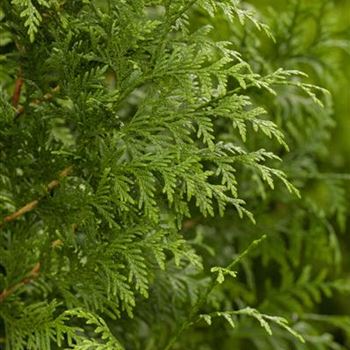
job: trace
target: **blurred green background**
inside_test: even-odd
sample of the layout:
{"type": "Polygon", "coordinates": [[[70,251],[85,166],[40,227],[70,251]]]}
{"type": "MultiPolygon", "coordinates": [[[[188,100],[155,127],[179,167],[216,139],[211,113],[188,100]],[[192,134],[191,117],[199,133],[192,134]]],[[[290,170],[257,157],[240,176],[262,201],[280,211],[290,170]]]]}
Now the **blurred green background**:
{"type": "MultiPolygon", "coordinates": [[[[332,94],[324,110],[315,108],[293,89],[279,89],[275,102],[267,95],[252,91],[253,99],[269,111],[269,115],[285,132],[291,151],[286,154],[278,148],[273,151],[283,157],[284,169],[301,189],[302,198],[299,202],[287,199],[281,191],[256,202],[253,210],[258,224],[252,228],[229,217],[222,220],[204,223],[201,229],[213,248],[220,253],[224,262],[223,246],[246,246],[250,240],[257,238],[264,231],[270,236],[269,244],[261,255],[272,264],[277,265],[262,272],[260,262],[254,265],[254,260],[247,269],[252,271],[254,296],[247,303],[267,312],[279,314],[284,307],[273,300],[280,296],[286,300],[294,293],[290,290],[299,288],[297,280],[289,281],[288,288],[281,287],[278,274],[283,274],[284,264],[297,276],[306,265],[310,265],[313,274],[323,268],[330,269],[326,284],[339,279],[349,280],[350,276],[350,75],[350,0],[246,0],[245,4],[247,9],[251,4],[260,14],[261,21],[268,24],[275,38],[275,43],[263,33],[256,34],[253,27],[246,23],[239,29],[236,22],[232,25],[224,20],[213,19],[214,37],[218,40],[230,40],[255,72],[264,75],[280,68],[303,71],[308,74],[307,82],[326,88],[332,94]],[[332,256],[331,240],[332,234],[337,247],[342,253],[342,258],[332,256]],[[274,251],[284,248],[285,261],[274,260],[274,251]],[[293,241],[309,251],[293,255],[293,241]],[[275,296],[271,298],[266,287],[268,283],[277,285],[275,296]],[[342,267],[335,267],[337,258],[342,267]],[[290,257],[295,265],[290,268],[290,257]],[[338,201],[339,208],[332,208],[338,201]],[[276,310],[270,308],[275,303],[276,310]]],[[[323,316],[335,316],[344,326],[346,322],[343,316],[350,317],[350,304],[349,291],[344,282],[343,294],[336,291],[331,295],[320,296],[320,303],[311,309],[304,303],[305,309],[295,319],[309,312],[323,316]]],[[[321,332],[330,333],[341,347],[333,343],[321,345],[314,344],[311,349],[350,349],[350,331],[343,331],[334,322],[333,326],[320,326],[321,332]]],[[[306,349],[301,344],[285,348],[282,342],[273,346],[267,343],[253,344],[231,340],[221,349],[251,349],[255,347],[263,349],[306,349]]],[[[249,204],[260,196],[248,185],[243,191],[249,204]]],[[[236,294],[247,295],[247,290],[241,293],[232,285],[225,293],[226,300],[236,294]]],[[[246,332],[248,338],[252,328],[242,326],[236,333],[238,339],[246,332]]],[[[193,22],[195,27],[206,23],[206,18],[200,13],[193,22]]],[[[264,140],[261,144],[269,150],[275,147],[264,140]]],[[[248,141],[248,145],[252,148],[257,145],[248,141]]],[[[242,284],[249,285],[249,276],[242,284]]],[[[212,260],[212,265],[219,264],[212,260]]]]}
{"type": "MultiPolygon", "coordinates": [[[[332,91],[335,102],[335,112],[334,117],[337,123],[332,136],[329,147],[332,149],[332,158],[328,161],[341,172],[350,172],[350,46],[348,44],[336,52],[330,49],[326,54],[335,55],[336,59],[334,63],[337,84],[327,84],[327,82],[323,82],[326,88],[332,91]]],[[[338,32],[342,40],[347,37],[350,41],[350,0],[335,0],[331,10],[327,8],[326,16],[332,23],[338,32]]],[[[277,11],[283,12],[293,1],[283,0],[251,0],[250,2],[264,14],[268,14],[271,8],[277,11]]],[[[308,0],[301,0],[300,3],[305,4],[309,4],[332,3],[332,1],[308,0]]],[[[309,32],[305,30],[304,34],[312,35],[313,29],[311,26],[309,32]]]]}
{"type": "MultiPolygon", "coordinates": [[[[312,77],[313,82],[329,90],[332,94],[334,111],[332,116],[336,123],[330,131],[330,137],[326,145],[328,152],[318,158],[319,168],[323,173],[332,173],[344,180],[343,184],[347,192],[347,224],[343,233],[337,232],[343,256],[343,278],[350,278],[350,213],[349,209],[350,191],[350,66],[350,0],[337,0],[333,1],[311,0],[290,1],[286,0],[249,0],[262,14],[264,18],[269,18],[269,14],[273,12],[281,15],[291,8],[299,6],[304,7],[317,8],[324,6],[324,14],[316,20],[326,22],[334,35],[329,40],[329,47],[314,54],[329,64],[329,67],[316,78],[307,66],[298,66],[312,77]],[[329,75],[324,73],[328,71],[329,75]]],[[[334,297],[324,300],[320,307],[320,312],[324,314],[336,314],[350,316],[350,296],[339,293],[334,297]]],[[[304,36],[306,41],[323,34],[316,32],[315,23],[305,21],[304,26],[300,25],[301,31],[300,36],[304,36]]],[[[342,336],[338,339],[345,347],[350,346],[349,340],[341,340],[342,336]]],[[[320,186],[317,195],[322,199],[322,190],[320,186]]],[[[295,69],[296,67],[283,66],[287,68],[295,69]]],[[[331,203],[324,203],[325,207],[331,203]]],[[[336,338],[340,335],[335,333],[336,338]]]]}

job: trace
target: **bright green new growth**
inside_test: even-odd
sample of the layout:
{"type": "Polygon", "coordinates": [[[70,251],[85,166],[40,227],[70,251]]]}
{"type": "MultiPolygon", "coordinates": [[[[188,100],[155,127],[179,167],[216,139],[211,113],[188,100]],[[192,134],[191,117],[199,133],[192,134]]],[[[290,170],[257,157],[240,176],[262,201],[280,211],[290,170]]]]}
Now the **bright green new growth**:
{"type": "MultiPolygon", "coordinates": [[[[299,312],[303,303],[311,305],[325,293],[349,288],[349,281],[327,281],[325,271],[313,279],[311,267],[304,265],[296,278],[292,266],[298,264],[296,256],[288,256],[280,236],[273,230],[252,225],[264,222],[265,206],[277,202],[273,195],[289,198],[280,205],[300,206],[299,217],[294,215],[296,238],[288,237],[293,253],[300,248],[300,217],[305,215],[299,200],[300,192],[286,176],[286,171],[293,173],[281,160],[298,149],[298,124],[288,120],[290,110],[282,108],[288,98],[296,100],[295,106],[315,116],[327,113],[329,96],[326,91],[306,81],[308,75],[283,63],[260,70],[254,60],[260,60],[249,40],[266,40],[276,46],[279,40],[248,6],[237,1],[191,1],[5,0],[0,4],[2,12],[1,29],[10,39],[11,50],[0,57],[2,83],[0,87],[0,294],[0,335],[6,350],[93,349],[210,349],[212,338],[199,335],[204,323],[225,329],[217,318],[223,317],[235,329],[226,332],[227,338],[234,337],[239,324],[268,332],[251,347],[264,350],[269,341],[272,349],[291,344],[308,350],[308,328],[288,325],[289,311],[299,312]],[[254,259],[257,255],[265,267],[274,258],[282,268],[281,284],[285,292],[295,282],[294,296],[285,297],[288,307],[268,309],[268,298],[259,304],[253,290],[254,259]],[[214,37],[218,22],[224,22],[231,34],[222,40],[214,37]],[[240,254],[233,251],[232,231],[245,227],[237,237],[240,254]],[[210,235],[210,219],[224,217],[215,229],[218,237],[210,235]],[[236,41],[245,30],[247,41],[240,46],[236,41]],[[268,234],[268,243],[255,240],[263,233],[268,234]],[[286,114],[286,120],[277,120],[280,109],[286,114]],[[236,223],[227,230],[223,226],[232,219],[236,223]],[[237,280],[243,273],[247,283],[237,280]],[[23,86],[13,93],[22,78],[23,86]],[[213,254],[213,247],[218,255],[217,262],[213,254]],[[250,324],[250,318],[259,322],[250,324]]],[[[341,186],[332,180],[338,200],[332,210],[342,222],[344,195],[341,186]]],[[[276,300],[282,297],[271,284],[267,293],[276,293],[276,300]]],[[[237,341],[237,350],[245,344],[237,341]]]]}

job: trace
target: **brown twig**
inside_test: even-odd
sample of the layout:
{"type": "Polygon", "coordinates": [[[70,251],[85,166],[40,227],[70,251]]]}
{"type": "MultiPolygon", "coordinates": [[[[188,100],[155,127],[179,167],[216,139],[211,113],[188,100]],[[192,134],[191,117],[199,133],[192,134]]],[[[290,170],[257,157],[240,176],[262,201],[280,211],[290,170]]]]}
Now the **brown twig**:
{"type": "Polygon", "coordinates": [[[198,218],[196,219],[189,219],[184,221],[182,227],[184,231],[190,230],[191,229],[199,223],[199,219],[198,218]]]}
{"type": "MultiPolygon", "coordinates": [[[[42,196],[41,198],[34,200],[29,203],[28,203],[13,213],[5,217],[0,223],[0,228],[1,228],[7,223],[13,221],[22,216],[26,213],[31,211],[35,209],[38,205],[40,201],[40,200],[44,198],[42,196]]],[[[49,193],[59,186],[61,179],[69,175],[72,171],[73,167],[69,166],[59,173],[58,179],[56,179],[50,182],[46,187],[47,194],[48,193],[49,193]]]]}
{"type": "MultiPolygon", "coordinates": [[[[7,298],[14,293],[20,288],[25,285],[30,283],[39,276],[40,269],[41,265],[40,262],[37,262],[31,271],[19,282],[9,287],[4,289],[0,294],[0,304],[7,298]]],[[[10,222],[35,209],[41,200],[45,197],[44,196],[27,204],[15,212],[10,215],[6,216],[0,224],[0,229],[6,223],[10,222]]],[[[72,172],[73,168],[71,165],[59,173],[58,179],[51,181],[46,187],[47,192],[49,193],[53,190],[59,186],[61,179],[67,176],[72,172]]],[[[62,240],[57,240],[52,242],[52,248],[56,248],[63,244],[62,240]]],[[[75,223],[72,227],[73,231],[75,231],[77,227],[75,223]]]]}
{"type": "Polygon", "coordinates": [[[15,82],[15,86],[14,91],[12,97],[12,104],[16,109],[17,107],[20,99],[22,87],[24,82],[21,71],[18,75],[18,77],[15,82]]]}
{"type": "Polygon", "coordinates": [[[33,279],[37,278],[39,274],[41,265],[40,266],[40,262],[39,262],[35,264],[35,265],[29,273],[19,282],[13,285],[8,288],[5,288],[0,294],[0,303],[1,303],[7,298],[10,296],[20,288],[25,285],[31,283],[33,279]]]}
{"type": "MultiPolygon", "coordinates": [[[[0,294],[0,304],[7,298],[10,296],[23,286],[30,283],[39,276],[41,264],[37,262],[30,272],[19,282],[3,290],[0,294]]],[[[31,201],[13,213],[5,217],[0,223],[0,229],[7,223],[13,221],[36,208],[40,201],[46,196],[42,196],[41,198],[31,201]]],[[[16,79],[14,91],[12,97],[12,104],[16,109],[16,119],[24,112],[24,106],[18,106],[24,81],[20,71],[18,78],[16,79]]],[[[61,179],[69,175],[72,171],[73,167],[69,166],[59,173],[58,179],[51,181],[46,187],[46,191],[49,193],[59,186],[61,179]]],[[[47,101],[53,98],[53,93],[60,91],[58,86],[51,90],[53,92],[45,94],[42,99],[38,99],[31,102],[31,104],[37,105],[42,102],[47,101]]],[[[58,240],[53,243],[52,247],[54,248],[62,243],[62,242],[58,240]]]]}
{"type": "Polygon", "coordinates": [[[4,225],[6,223],[14,220],[37,207],[39,200],[35,200],[25,205],[15,212],[5,217],[2,222],[0,227],[4,225]]]}
{"type": "MultiPolygon", "coordinates": [[[[14,293],[21,287],[30,283],[39,276],[41,266],[41,262],[37,262],[31,271],[19,282],[13,285],[8,288],[5,288],[0,294],[0,305],[7,298],[14,293]]],[[[51,247],[53,249],[60,248],[64,243],[61,239],[57,239],[53,241],[52,240],[51,247]]],[[[75,233],[77,229],[78,225],[76,224],[72,224],[72,229],[73,233],[75,233]]]]}
{"type": "MultiPolygon", "coordinates": [[[[44,102],[51,101],[49,100],[53,99],[54,95],[59,92],[60,88],[58,85],[56,87],[52,88],[51,92],[45,94],[42,98],[31,101],[30,104],[32,106],[36,106],[44,102]]],[[[19,118],[24,112],[25,111],[24,107],[20,105],[16,109],[16,114],[15,119],[19,118]]]]}

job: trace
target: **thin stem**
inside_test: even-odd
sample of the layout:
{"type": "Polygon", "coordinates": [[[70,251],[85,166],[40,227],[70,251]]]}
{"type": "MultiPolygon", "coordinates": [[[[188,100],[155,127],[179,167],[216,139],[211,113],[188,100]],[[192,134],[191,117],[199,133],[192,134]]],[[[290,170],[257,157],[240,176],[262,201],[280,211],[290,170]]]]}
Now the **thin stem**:
{"type": "Polygon", "coordinates": [[[22,88],[24,81],[21,71],[20,71],[17,78],[15,82],[15,86],[14,91],[12,97],[12,105],[16,108],[18,106],[21,94],[22,88]]]}
{"type": "Polygon", "coordinates": [[[4,300],[10,296],[20,288],[25,285],[31,283],[32,280],[38,277],[40,270],[40,266],[41,268],[40,262],[39,262],[35,264],[35,265],[29,273],[19,282],[13,285],[8,288],[5,288],[0,294],[0,303],[4,302],[4,300]]]}
{"type": "MultiPolygon", "coordinates": [[[[60,87],[58,85],[52,89],[51,92],[46,93],[42,98],[31,101],[30,104],[32,106],[36,106],[41,104],[41,103],[49,101],[54,98],[54,95],[58,93],[60,91],[60,87]]],[[[15,120],[19,118],[25,111],[24,107],[20,105],[19,106],[15,106],[16,108],[16,113],[15,120]]]]}
{"type": "MultiPolygon", "coordinates": [[[[43,196],[26,204],[22,207],[13,213],[7,216],[1,221],[0,222],[0,228],[2,228],[5,224],[15,220],[20,217],[24,215],[26,213],[31,211],[35,209],[39,203],[45,196],[43,196]]],[[[59,186],[61,179],[69,175],[72,171],[73,167],[69,166],[59,173],[58,179],[56,179],[50,182],[46,187],[47,194],[48,193],[49,193],[53,190],[59,186]]]]}
{"type": "MultiPolygon", "coordinates": [[[[170,339],[163,350],[170,350],[173,346],[179,339],[183,332],[191,325],[192,325],[200,309],[204,306],[207,301],[208,297],[214,289],[218,284],[217,279],[212,279],[206,290],[198,300],[191,310],[188,316],[184,322],[179,326],[175,333],[170,339]]],[[[263,235],[262,237],[254,241],[249,245],[247,249],[232,261],[225,269],[231,270],[247,255],[265,239],[266,239],[266,235],[263,235]]]]}

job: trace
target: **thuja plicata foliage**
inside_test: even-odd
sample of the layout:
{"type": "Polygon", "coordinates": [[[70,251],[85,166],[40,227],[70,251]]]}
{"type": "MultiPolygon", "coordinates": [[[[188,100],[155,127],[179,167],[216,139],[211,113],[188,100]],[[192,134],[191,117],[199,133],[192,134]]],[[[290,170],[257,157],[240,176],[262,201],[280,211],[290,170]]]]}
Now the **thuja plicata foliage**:
{"type": "Polygon", "coordinates": [[[350,282],[342,274],[338,234],[346,228],[346,175],[321,172],[333,123],[332,95],[323,86],[331,90],[337,78],[333,71],[337,57],[328,50],[346,50],[348,43],[326,18],[332,7],[329,1],[294,1],[281,13],[260,14],[248,3],[229,0],[2,0],[0,4],[0,305],[0,348],[8,350],[38,350],[61,349],[91,350],[248,349],[346,349],[345,340],[350,333],[350,318],[334,313],[320,313],[317,304],[336,293],[350,292],[350,282]],[[327,203],[318,199],[315,187],[321,187],[327,203]],[[343,341],[334,337],[332,331],[341,332],[343,341]],[[308,23],[315,29],[306,36],[308,23]]]}

